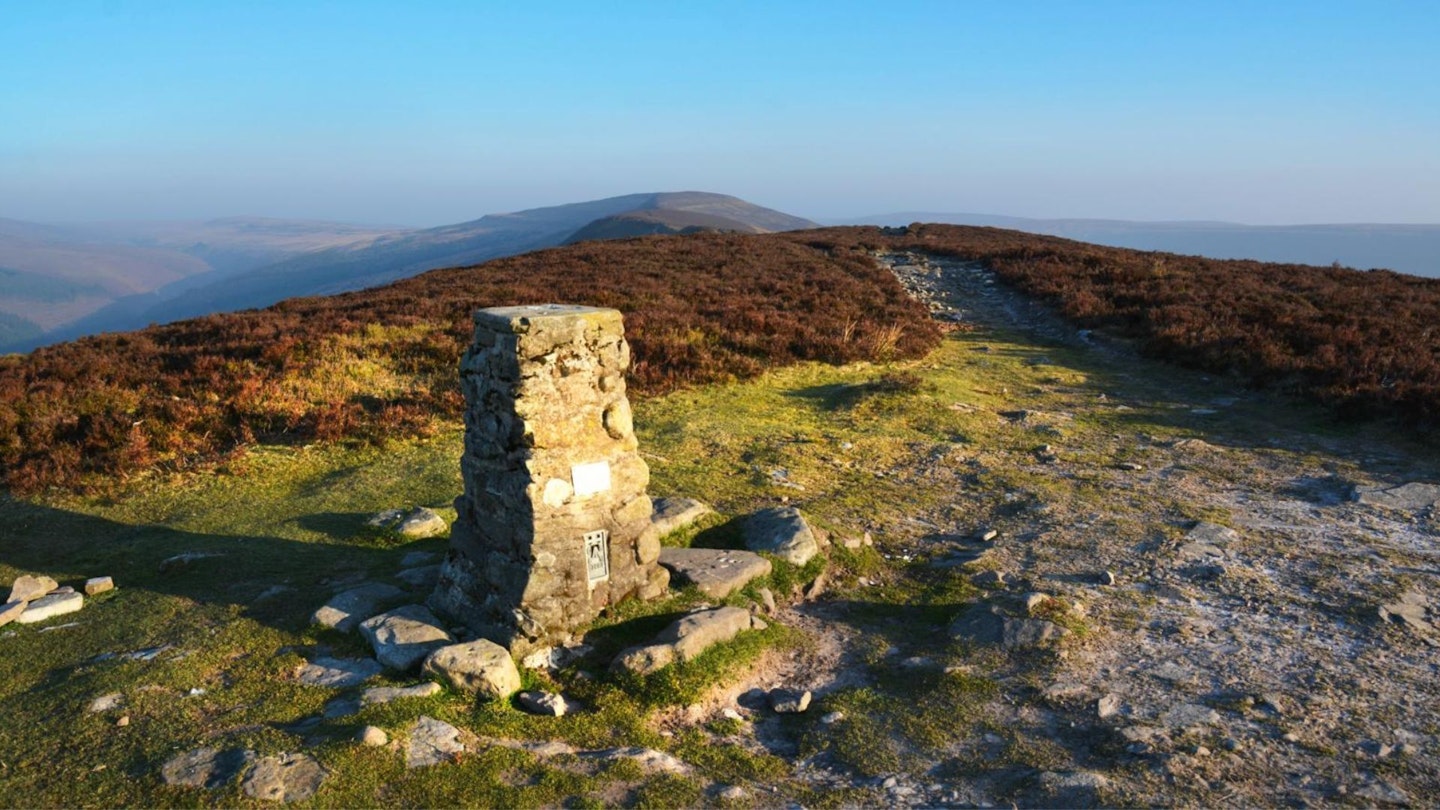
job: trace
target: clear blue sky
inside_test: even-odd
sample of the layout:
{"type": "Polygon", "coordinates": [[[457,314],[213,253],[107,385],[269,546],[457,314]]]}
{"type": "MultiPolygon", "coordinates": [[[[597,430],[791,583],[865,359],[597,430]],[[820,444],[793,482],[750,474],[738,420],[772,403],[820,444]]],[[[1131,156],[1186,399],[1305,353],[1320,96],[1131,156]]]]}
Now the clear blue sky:
{"type": "Polygon", "coordinates": [[[816,219],[908,210],[1144,219],[1223,219],[1246,222],[1440,222],[1440,2],[1180,2],[1024,2],[593,2],[285,2],[0,0],[0,216],[43,221],[115,218],[193,218],[245,214],[423,225],[462,221],[486,213],[654,190],[715,190],[816,219]]]}

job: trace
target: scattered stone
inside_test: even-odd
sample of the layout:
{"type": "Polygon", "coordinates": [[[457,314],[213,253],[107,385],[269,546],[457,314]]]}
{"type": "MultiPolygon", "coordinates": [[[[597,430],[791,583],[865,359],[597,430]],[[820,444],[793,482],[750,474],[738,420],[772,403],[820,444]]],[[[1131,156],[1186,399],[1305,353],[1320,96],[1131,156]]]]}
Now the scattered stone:
{"type": "Polygon", "coordinates": [[[1356,487],[1353,498],[1362,504],[1378,506],[1404,511],[1420,511],[1440,504],[1440,484],[1412,482],[1393,487],[1356,487]]]}
{"type": "Polygon", "coordinates": [[[713,645],[728,641],[751,626],[751,618],[748,611],[733,606],[696,611],[678,620],[657,636],[654,643],[622,651],[612,663],[612,670],[622,670],[641,675],[649,674],[677,660],[684,661],[691,660],[713,645]]]}
{"type": "Polygon", "coordinates": [[[845,716],[843,712],[837,711],[833,711],[823,715],[820,719],[820,723],[827,725],[833,725],[844,720],[845,716]]]}
{"type": "Polygon", "coordinates": [[[485,638],[466,643],[443,646],[431,653],[424,663],[424,672],[439,676],[458,689],[494,699],[506,699],[521,687],[519,672],[507,649],[485,638]]]}
{"type": "Polygon", "coordinates": [[[366,521],[366,527],[396,533],[405,538],[420,539],[433,537],[445,534],[449,527],[443,518],[432,510],[421,506],[409,509],[394,509],[376,514],[366,521]]]}
{"type": "Polygon", "coordinates": [[[689,773],[692,767],[668,753],[647,748],[633,747],[621,747],[600,750],[579,752],[578,756],[585,759],[594,759],[602,761],[612,761],[620,759],[629,759],[634,761],[647,771],[670,773],[680,775],[689,773]]]}
{"type": "Polygon", "coordinates": [[[359,625],[361,633],[370,642],[378,660],[387,667],[402,671],[411,669],[436,650],[454,642],[453,637],[443,629],[439,620],[423,605],[406,605],[367,619],[359,625]]]}
{"type": "Polygon", "coordinates": [[[1412,806],[1414,802],[1409,794],[1385,780],[1376,776],[1367,774],[1367,778],[1365,782],[1350,791],[1350,795],[1355,798],[1373,803],[1400,806],[1412,806]]]}
{"type": "Polygon", "coordinates": [[[528,713],[538,715],[560,717],[565,715],[569,709],[569,704],[562,695],[544,691],[525,691],[518,694],[517,698],[520,708],[528,713]]]}
{"type": "Polygon", "coordinates": [[[1038,619],[1008,617],[995,606],[977,603],[962,613],[950,627],[950,636],[980,643],[998,643],[1007,650],[1040,646],[1068,634],[1066,629],[1052,622],[1038,619]]]}
{"type": "Polygon", "coordinates": [[[1434,629],[1430,622],[1425,621],[1425,617],[1428,600],[1425,595],[1417,591],[1411,590],[1402,595],[1398,601],[1379,606],[1378,613],[1380,620],[1388,622],[1402,623],[1414,630],[1428,631],[1434,629]]]}
{"type": "Polygon", "coordinates": [[[260,800],[290,802],[307,800],[317,792],[328,773],[317,760],[306,754],[283,754],[261,758],[249,771],[242,783],[242,788],[247,796],[260,800]]]}
{"type": "Polygon", "coordinates": [[[999,532],[994,529],[983,529],[976,533],[976,540],[983,543],[988,543],[993,541],[999,536],[999,532]]]}
{"type": "Polygon", "coordinates": [[[26,601],[18,601],[9,602],[0,607],[0,626],[10,623],[20,617],[25,612],[27,605],[26,601]]]}
{"type": "Polygon", "coordinates": [[[218,553],[191,551],[172,556],[162,560],[159,566],[159,572],[163,574],[175,574],[190,568],[197,562],[201,560],[219,557],[224,555],[218,553]]]}
{"type": "Polygon", "coordinates": [[[1104,719],[1117,715],[1120,711],[1122,706],[1120,696],[1110,693],[1101,697],[1097,702],[1097,714],[1099,718],[1104,719]]]}
{"type": "Polygon", "coordinates": [[[205,747],[174,755],[161,766],[161,776],[166,785],[212,789],[219,788],[229,781],[255,758],[254,752],[237,748],[221,751],[213,748],[205,747]]]}
{"type": "Polygon", "coordinates": [[[1099,583],[1104,586],[1115,586],[1118,580],[1116,576],[1112,571],[1106,570],[1101,573],[1098,578],[1099,583]]]}
{"type": "Polygon", "coordinates": [[[346,590],[335,595],[312,615],[312,623],[346,632],[352,630],[368,617],[383,603],[400,598],[404,595],[404,591],[392,585],[381,583],[370,583],[346,590]]]}
{"type": "Polygon", "coordinates": [[[1135,472],[1144,470],[1143,465],[1132,462],[1121,462],[1114,465],[1117,470],[1135,472]]]}
{"type": "Polygon", "coordinates": [[[416,551],[412,551],[402,555],[399,566],[403,569],[433,564],[439,564],[442,555],[434,552],[416,551]]]}
{"type": "Polygon", "coordinates": [[[443,689],[440,684],[431,681],[421,683],[406,687],[374,687],[364,690],[360,698],[360,706],[367,706],[388,703],[399,699],[428,697],[441,693],[443,689]]]}
{"type": "Polygon", "coordinates": [[[669,570],[678,583],[695,585],[701,592],[713,598],[720,599],[741,588],[752,580],[770,574],[772,567],[771,562],[758,554],[748,551],[696,548],[661,548],[659,564],[669,570]]]}
{"type": "Polygon", "coordinates": [[[750,621],[750,629],[758,631],[767,629],[770,626],[764,620],[757,616],[752,615],[750,621]]]}
{"type": "Polygon", "coordinates": [[[450,724],[422,715],[410,728],[408,745],[406,751],[406,768],[427,767],[454,760],[465,751],[465,745],[460,739],[461,731],[450,724]]]}
{"type": "Polygon", "coordinates": [[[752,551],[772,553],[794,565],[803,566],[819,552],[819,546],[813,531],[800,512],[793,507],[776,507],[755,512],[745,521],[743,530],[746,547],[752,551]]]}
{"type": "Polygon", "coordinates": [[[1064,772],[1047,771],[1040,774],[1038,781],[1039,785],[1054,797],[1056,805],[1067,807],[1083,807],[1094,806],[1099,798],[1098,793],[1110,785],[1108,778],[1098,773],[1086,771],[1064,772]]]}
{"type": "Polygon", "coordinates": [[[680,497],[652,497],[652,507],[651,524],[661,538],[680,529],[690,525],[715,511],[711,507],[697,500],[680,497]]]}
{"type": "Polygon", "coordinates": [[[299,666],[296,671],[297,680],[306,685],[340,688],[356,686],[380,673],[384,668],[374,659],[340,659],[325,657],[318,657],[313,660],[299,666]]]}
{"type": "Polygon", "coordinates": [[[718,798],[728,802],[742,802],[749,798],[749,792],[739,785],[729,785],[720,789],[716,794],[718,798]]]}
{"type": "Polygon", "coordinates": [[[1053,598],[1047,594],[1039,592],[1030,592],[1024,595],[1023,600],[1027,612],[1033,612],[1048,602],[1053,598]]]}
{"type": "Polygon", "coordinates": [[[530,669],[544,669],[557,670],[583,657],[594,650],[591,646],[584,644],[572,644],[568,645],[543,647],[525,656],[521,662],[521,666],[530,669]]]}
{"type": "Polygon", "coordinates": [[[124,704],[124,697],[123,693],[117,692],[111,692],[97,697],[92,700],[86,709],[91,713],[97,713],[110,711],[118,708],[124,704]]]}
{"type": "Polygon", "coordinates": [[[1221,722],[1221,717],[1217,711],[1201,704],[1189,703],[1182,703],[1173,707],[1162,716],[1161,721],[1165,726],[1173,728],[1188,728],[1204,725],[1215,725],[1221,722]]]}
{"type": "Polygon", "coordinates": [[[389,742],[388,734],[381,728],[371,725],[366,725],[356,734],[356,739],[364,745],[372,747],[380,747],[385,745],[389,742]]]}
{"type": "Polygon", "coordinates": [[[761,603],[767,613],[773,615],[777,608],[776,602],[772,591],[767,587],[762,587],[758,589],[757,594],[761,600],[761,603]]]}
{"type": "Polygon", "coordinates": [[[779,714],[785,714],[804,713],[808,708],[812,699],[812,694],[809,690],[799,691],[787,689],[774,689],[767,695],[772,710],[779,714]]]}
{"type": "Polygon", "coordinates": [[[130,715],[123,715],[117,719],[115,725],[122,728],[127,727],[130,723],[130,715]]]}
{"type": "Polygon", "coordinates": [[[88,578],[84,585],[84,594],[87,596],[92,596],[115,589],[114,586],[113,578],[109,576],[88,578]]]}
{"type": "Polygon", "coordinates": [[[1008,583],[1008,577],[1004,572],[993,570],[988,570],[973,575],[970,579],[971,583],[979,587],[993,588],[996,587],[1005,587],[1008,583]]]}
{"type": "Polygon", "coordinates": [[[21,624],[27,624],[36,623],[57,616],[76,612],[82,609],[84,598],[81,594],[73,592],[43,596],[27,604],[24,611],[15,621],[21,624]]]}
{"type": "Polygon", "coordinates": [[[39,599],[58,587],[58,583],[52,578],[45,576],[23,575],[16,579],[12,585],[10,593],[6,601],[7,603],[22,602],[28,602],[39,599]]]}
{"type": "Polygon", "coordinates": [[[401,570],[396,574],[397,578],[416,588],[432,588],[437,584],[441,568],[440,564],[435,564],[401,570]]]}

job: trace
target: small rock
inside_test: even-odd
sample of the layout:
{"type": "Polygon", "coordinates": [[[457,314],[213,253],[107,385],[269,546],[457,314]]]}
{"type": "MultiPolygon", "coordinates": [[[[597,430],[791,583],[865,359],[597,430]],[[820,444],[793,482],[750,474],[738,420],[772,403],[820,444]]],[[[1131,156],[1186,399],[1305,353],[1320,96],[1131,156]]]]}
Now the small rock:
{"type": "Polygon", "coordinates": [[[92,596],[115,589],[112,577],[108,576],[88,578],[84,585],[84,593],[88,596],[92,596]]]}
{"type": "Polygon", "coordinates": [[[1106,586],[1113,586],[1117,584],[1117,577],[1112,571],[1106,570],[1099,575],[1098,579],[1100,584],[1106,586]]]}
{"type": "Polygon", "coordinates": [[[369,583],[358,587],[351,588],[335,595],[312,615],[311,621],[316,624],[347,632],[355,628],[362,621],[372,615],[381,604],[404,597],[404,591],[392,585],[380,583],[369,583]]]}
{"type": "Polygon", "coordinates": [[[679,497],[660,497],[652,499],[651,525],[655,528],[659,537],[663,537],[689,525],[714,512],[709,506],[697,500],[679,497]]]}
{"type": "Polygon", "coordinates": [[[771,691],[768,696],[769,702],[773,711],[780,714],[802,713],[807,710],[812,699],[812,693],[808,690],[800,691],[785,689],[777,689],[771,691]]]}
{"type": "Polygon", "coordinates": [[[364,745],[372,747],[378,747],[386,745],[389,740],[387,733],[381,728],[371,725],[365,725],[357,734],[356,739],[364,745]]]}
{"type": "Polygon", "coordinates": [[[327,771],[310,755],[285,753],[277,756],[268,756],[257,761],[242,782],[242,788],[246,795],[259,800],[290,802],[307,800],[315,794],[327,776],[327,771]]]}
{"type": "Polygon", "coordinates": [[[15,621],[21,624],[27,624],[36,623],[57,616],[76,612],[82,609],[84,598],[81,594],[75,592],[43,596],[27,604],[24,611],[15,621]]]}
{"type": "Polygon", "coordinates": [[[1024,595],[1024,604],[1027,611],[1033,613],[1037,608],[1052,600],[1049,595],[1039,592],[1031,592],[1024,595]]]}
{"type": "Polygon", "coordinates": [[[1097,714],[1101,719],[1105,719],[1114,716],[1119,713],[1121,706],[1121,700],[1118,695],[1111,693],[1100,698],[1097,702],[1097,714]]]}
{"type": "Polygon", "coordinates": [[[360,698],[360,706],[367,706],[388,703],[399,699],[428,697],[441,693],[443,689],[440,684],[430,681],[406,687],[372,687],[363,691],[360,698]]]}
{"type": "Polygon", "coordinates": [[[746,547],[752,551],[772,553],[794,565],[803,566],[819,552],[819,546],[812,529],[799,511],[792,507],[779,507],[762,510],[753,514],[745,521],[743,529],[746,547]]]}
{"type": "Polygon", "coordinates": [[[1224,749],[1231,752],[1236,752],[1242,749],[1242,744],[1240,740],[1234,737],[1228,737],[1223,740],[1221,744],[1224,749]]]}
{"type": "Polygon", "coordinates": [[[612,663],[611,669],[641,675],[652,673],[676,660],[685,661],[691,660],[713,645],[728,641],[751,626],[751,617],[748,611],[733,606],[695,611],[673,623],[657,636],[654,643],[622,651],[612,663]]]}
{"type": "Polygon", "coordinates": [[[738,802],[746,800],[750,794],[742,787],[738,785],[729,785],[719,790],[717,796],[721,799],[730,802],[738,802]]]}
{"type": "Polygon", "coordinates": [[[381,673],[383,667],[374,659],[339,659],[324,657],[319,657],[302,665],[296,671],[297,680],[306,685],[340,688],[355,686],[381,673]]]}
{"type": "Polygon", "coordinates": [[[976,533],[976,539],[981,542],[992,542],[999,536],[999,532],[994,529],[983,529],[976,533]]]}
{"type": "Polygon", "coordinates": [[[196,788],[216,789],[222,786],[237,774],[254,759],[254,752],[240,749],[229,749],[222,751],[212,748],[205,747],[174,755],[161,766],[161,776],[166,785],[196,788]]]}
{"type": "Polygon", "coordinates": [[[721,712],[723,718],[736,721],[744,722],[746,718],[733,708],[727,707],[721,712]]]}
{"type": "Polygon", "coordinates": [[[989,570],[973,575],[970,579],[971,583],[979,587],[1003,587],[1008,584],[1008,579],[1006,574],[1000,571],[989,570]]]}
{"type": "Polygon", "coordinates": [[[1124,471],[1143,471],[1144,467],[1138,463],[1130,462],[1121,462],[1114,465],[1116,469],[1124,471]]]}
{"type": "Polygon", "coordinates": [[[758,631],[767,629],[769,625],[763,620],[757,616],[752,616],[750,620],[750,629],[758,631]]]}
{"type": "Polygon", "coordinates": [[[636,747],[623,747],[581,752],[577,755],[584,759],[594,759],[602,761],[612,761],[620,759],[629,759],[634,761],[647,771],[672,773],[678,775],[687,774],[692,770],[690,766],[672,755],[652,749],[636,747]]]}
{"type": "Polygon", "coordinates": [[[465,751],[465,745],[460,741],[461,731],[454,726],[427,716],[421,716],[410,729],[408,745],[406,751],[406,768],[427,767],[454,760],[465,751]]]}
{"type": "Polygon", "coordinates": [[[117,719],[115,725],[118,727],[127,727],[130,723],[131,719],[129,715],[123,715],[117,719]]]}
{"type": "Polygon", "coordinates": [[[112,692],[97,697],[92,700],[86,709],[92,713],[97,713],[109,711],[118,708],[124,704],[124,697],[123,693],[117,692],[112,692]]]}
{"type": "Polygon", "coordinates": [[[161,574],[173,574],[178,573],[189,568],[201,560],[224,556],[219,553],[191,551],[169,557],[161,561],[159,568],[161,574]]]}
{"type": "Polygon", "coordinates": [[[1161,719],[1164,725],[1174,728],[1188,728],[1204,725],[1217,725],[1221,720],[1219,713],[1209,707],[1200,704],[1190,703],[1183,703],[1175,706],[1165,713],[1161,719]]]}
{"type": "Polygon", "coordinates": [[[371,644],[379,661],[388,667],[402,671],[409,670],[437,650],[453,643],[453,637],[444,630],[439,620],[423,605],[407,605],[370,618],[359,624],[361,632],[371,644]]]}
{"type": "Polygon", "coordinates": [[[565,715],[569,709],[569,705],[562,695],[544,691],[525,691],[518,694],[517,698],[520,708],[528,713],[538,715],[560,717],[565,715]]]}
{"type": "Polygon", "coordinates": [[[53,578],[42,576],[24,575],[17,578],[12,585],[10,593],[6,601],[7,603],[22,602],[29,602],[43,597],[59,586],[53,578]]]}
{"type": "Polygon", "coordinates": [[[761,603],[767,614],[773,614],[777,608],[775,598],[772,591],[767,587],[762,587],[758,589],[757,594],[761,600],[761,603]]]}
{"type": "Polygon", "coordinates": [[[839,711],[833,711],[823,715],[820,719],[820,723],[827,725],[832,725],[845,719],[844,713],[839,711]]]}
{"type": "Polygon", "coordinates": [[[393,532],[406,538],[421,539],[442,535],[448,531],[448,525],[443,518],[432,510],[422,507],[407,509],[396,509],[378,513],[366,521],[366,527],[393,532]]]}
{"type": "Polygon", "coordinates": [[[507,649],[485,638],[465,643],[444,646],[437,649],[426,658],[423,669],[428,674],[437,675],[458,689],[494,699],[505,699],[520,689],[521,683],[518,670],[507,649]]]}

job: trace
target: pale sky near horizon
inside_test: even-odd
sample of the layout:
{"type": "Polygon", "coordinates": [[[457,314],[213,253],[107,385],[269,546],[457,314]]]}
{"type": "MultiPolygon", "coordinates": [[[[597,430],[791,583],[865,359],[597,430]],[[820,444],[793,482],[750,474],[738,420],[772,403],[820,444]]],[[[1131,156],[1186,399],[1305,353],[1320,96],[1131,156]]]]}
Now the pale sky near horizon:
{"type": "Polygon", "coordinates": [[[817,220],[906,211],[1157,220],[1204,219],[1264,224],[1339,222],[1440,222],[1440,2],[1302,2],[993,2],[508,2],[91,2],[0,0],[0,216],[35,221],[202,218],[252,215],[430,226],[506,211],[645,191],[714,190],[817,220]]]}

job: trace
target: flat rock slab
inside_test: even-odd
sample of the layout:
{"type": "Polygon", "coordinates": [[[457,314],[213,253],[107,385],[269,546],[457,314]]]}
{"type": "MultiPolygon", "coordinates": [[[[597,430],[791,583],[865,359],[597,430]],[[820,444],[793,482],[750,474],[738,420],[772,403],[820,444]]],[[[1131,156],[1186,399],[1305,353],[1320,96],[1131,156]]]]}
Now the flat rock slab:
{"type": "Polygon", "coordinates": [[[437,683],[431,681],[406,687],[374,687],[364,690],[360,699],[360,706],[366,706],[388,703],[399,699],[428,697],[441,693],[444,689],[437,683]]]}
{"type": "Polygon", "coordinates": [[[1440,484],[1417,482],[1413,482],[1389,488],[1377,487],[1355,487],[1354,499],[1360,503],[1404,511],[1419,511],[1434,506],[1440,505],[1440,484]]]}
{"type": "Polygon", "coordinates": [[[676,661],[690,661],[712,646],[731,640],[742,631],[751,628],[751,618],[748,611],[733,606],[696,611],[670,624],[651,644],[627,649],[619,654],[612,663],[611,669],[641,675],[650,674],[676,661]]]}
{"type": "Polygon", "coordinates": [[[371,528],[394,532],[406,538],[421,539],[442,535],[448,531],[448,525],[443,518],[432,510],[422,507],[407,509],[397,509],[385,511],[375,515],[365,522],[371,528]]]}
{"type": "Polygon", "coordinates": [[[400,561],[400,568],[410,568],[439,563],[441,555],[434,552],[412,551],[403,555],[400,561]]]}
{"type": "Polygon", "coordinates": [[[1205,705],[1192,703],[1182,703],[1173,707],[1161,717],[1161,721],[1165,726],[1173,728],[1187,728],[1205,725],[1215,725],[1220,723],[1221,717],[1217,711],[1205,705]]]}
{"type": "Polygon", "coordinates": [[[410,729],[408,744],[406,750],[406,768],[427,767],[454,760],[466,750],[459,729],[449,724],[427,716],[421,716],[410,729]]]}
{"type": "Polygon", "coordinates": [[[392,585],[381,583],[369,583],[338,593],[312,615],[313,623],[347,632],[358,626],[360,622],[373,615],[380,605],[404,597],[404,591],[392,585]]]}
{"type": "Polygon", "coordinates": [[[370,618],[359,624],[360,631],[371,644],[379,661],[386,666],[401,671],[408,670],[419,664],[436,650],[454,643],[454,639],[443,627],[439,619],[434,616],[429,609],[421,605],[406,605],[370,618]]]}
{"type": "Polygon", "coordinates": [[[207,746],[175,755],[161,765],[161,776],[166,785],[196,788],[214,789],[223,786],[254,760],[254,751],[239,749],[218,750],[207,746]]]}
{"type": "Polygon", "coordinates": [[[41,597],[29,603],[22,614],[15,621],[22,624],[36,623],[57,616],[77,612],[83,608],[84,596],[76,592],[54,594],[41,597]]]}
{"type": "Polygon", "coordinates": [[[247,796],[260,800],[288,802],[301,801],[311,798],[319,789],[328,773],[318,761],[309,755],[284,753],[277,756],[268,756],[257,761],[242,781],[242,789],[247,796]]]}
{"type": "Polygon", "coordinates": [[[172,574],[181,572],[191,567],[199,561],[223,556],[222,553],[193,551],[179,554],[162,560],[159,566],[160,574],[172,574]]]}
{"type": "Polygon", "coordinates": [[[647,771],[670,773],[680,775],[689,773],[692,769],[688,764],[670,754],[653,749],[637,747],[618,747],[616,748],[577,752],[577,756],[583,759],[591,759],[604,762],[628,759],[635,762],[647,771]]]}
{"type": "Polygon", "coordinates": [[[652,510],[651,522],[660,537],[664,536],[690,525],[707,515],[715,513],[711,507],[695,499],[678,497],[662,497],[652,499],[652,510]]]}
{"type": "Polygon", "coordinates": [[[489,640],[480,639],[475,641],[445,646],[435,650],[424,662],[424,671],[428,674],[437,675],[458,689],[495,699],[505,699],[520,689],[521,684],[518,668],[507,649],[489,640]]]}
{"type": "Polygon", "coordinates": [[[17,578],[12,585],[10,593],[6,601],[7,603],[20,602],[27,602],[39,599],[58,587],[58,583],[52,578],[44,576],[23,575],[17,578]]]}
{"type": "Polygon", "coordinates": [[[950,636],[979,643],[999,644],[1006,649],[1018,649],[1041,646],[1066,635],[1068,631],[1063,627],[1052,622],[1036,619],[1009,617],[993,605],[977,604],[963,612],[950,627],[950,636]]]}
{"type": "Polygon", "coordinates": [[[752,551],[771,553],[794,565],[803,566],[819,552],[819,544],[813,531],[798,509],[791,507],[778,507],[755,512],[744,522],[743,531],[746,548],[752,551]]]}
{"type": "Polygon", "coordinates": [[[770,573],[772,568],[770,561],[753,552],[733,550],[694,548],[661,548],[659,564],[667,568],[680,583],[694,585],[709,597],[720,599],[741,588],[752,580],[770,573]]]}
{"type": "Polygon", "coordinates": [[[381,673],[383,669],[380,663],[372,659],[339,659],[324,657],[317,658],[300,666],[297,670],[297,680],[307,685],[340,688],[356,686],[381,673]]]}

